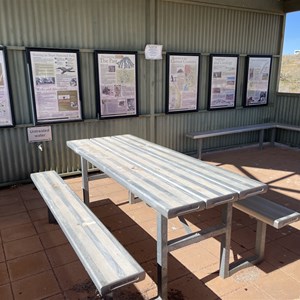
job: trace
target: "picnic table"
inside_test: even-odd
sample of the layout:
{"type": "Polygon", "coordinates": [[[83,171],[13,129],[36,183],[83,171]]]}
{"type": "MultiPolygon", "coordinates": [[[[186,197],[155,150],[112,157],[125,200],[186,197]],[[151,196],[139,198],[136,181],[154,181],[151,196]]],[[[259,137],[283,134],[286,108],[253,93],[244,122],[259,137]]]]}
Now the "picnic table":
{"type": "Polygon", "coordinates": [[[224,278],[229,277],[229,260],[233,203],[241,199],[266,192],[267,185],[258,181],[239,175],[145,140],[131,135],[119,135],[115,136],[67,141],[67,145],[81,157],[81,162],[84,202],[89,205],[88,162],[115,180],[155,210],[157,214],[157,247],[158,299],[167,299],[168,267],[168,253],[172,251],[210,237],[221,236],[220,271],[220,276],[224,278]],[[222,204],[222,219],[219,225],[194,232],[188,231],[184,236],[168,241],[168,219],[178,217],[185,224],[184,216],[192,212],[213,208],[222,204]]]}

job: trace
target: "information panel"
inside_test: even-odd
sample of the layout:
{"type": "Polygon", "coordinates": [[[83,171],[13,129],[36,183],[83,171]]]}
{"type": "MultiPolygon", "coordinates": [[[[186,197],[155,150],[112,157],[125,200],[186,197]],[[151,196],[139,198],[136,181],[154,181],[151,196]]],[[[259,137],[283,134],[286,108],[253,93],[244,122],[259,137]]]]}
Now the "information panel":
{"type": "Polygon", "coordinates": [[[125,117],[136,116],[138,113],[137,80],[137,52],[129,52],[95,51],[96,64],[97,68],[97,72],[96,76],[97,80],[97,98],[98,116],[101,118],[125,117]]]}
{"type": "Polygon", "coordinates": [[[36,123],[43,123],[62,122],[82,120],[82,115],[80,91],[79,66],[79,50],[44,49],[26,48],[31,80],[35,118],[36,123]]]}
{"type": "Polygon", "coordinates": [[[14,125],[13,115],[11,101],[10,95],[10,91],[6,61],[6,50],[4,47],[0,47],[0,127],[9,127],[14,125]]]}
{"type": "Polygon", "coordinates": [[[189,54],[167,53],[166,60],[167,58],[167,70],[166,72],[167,76],[166,99],[167,97],[166,106],[166,112],[170,113],[192,111],[197,111],[198,107],[198,91],[199,65],[200,55],[193,54],[189,54]]]}
{"type": "Polygon", "coordinates": [[[209,95],[208,110],[218,109],[233,108],[236,106],[236,98],[237,76],[238,60],[238,56],[234,55],[210,55],[210,78],[209,95]]]}
{"type": "Polygon", "coordinates": [[[269,91],[270,77],[272,56],[248,56],[247,65],[247,83],[244,101],[244,106],[247,107],[252,106],[267,105],[268,101],[269,91]]]}

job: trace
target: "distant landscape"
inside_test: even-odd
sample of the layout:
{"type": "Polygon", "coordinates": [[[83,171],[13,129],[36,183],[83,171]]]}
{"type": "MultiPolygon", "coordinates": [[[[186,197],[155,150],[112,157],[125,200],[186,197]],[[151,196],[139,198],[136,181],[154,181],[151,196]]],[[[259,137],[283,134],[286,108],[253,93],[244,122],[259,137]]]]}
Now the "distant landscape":
{"type": "Polygon", "coordinates": [[[297,54],[293,55],[283,55],[282,59],[279,88],[279,92],[290,93],[300,93],[300,54],[297,54]]]}

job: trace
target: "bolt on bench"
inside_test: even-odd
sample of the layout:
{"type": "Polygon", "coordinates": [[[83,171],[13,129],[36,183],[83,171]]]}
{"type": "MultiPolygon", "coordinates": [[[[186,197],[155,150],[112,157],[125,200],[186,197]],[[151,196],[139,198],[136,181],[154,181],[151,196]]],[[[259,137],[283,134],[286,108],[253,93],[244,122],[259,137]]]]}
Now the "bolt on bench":
{"type": "Polygon", "coordinates": [[[265,130],[272,129],[271,136],[271,144],[274,145],[276,132],[276,129],[290,130],[295,131],[300,131],[300,127],[292,125],[287,124],[271,123],[265,123],[263,124],[258,124],[250,125],[235,127],[219,129],[215,130],[203,131],[193,132],[186,134],[186,137],[190,138],[194,140],[198,140],[197,151],[197,158],[201,160],[202,153],[202,149],[203,139],[206,138],[220,136],[225,135],[242,133],[254,131],[259,131],[259,146],[261,150],[263,148],[264,136],[265,130]]]}
{"type": "Polygon", "coordinates": [[[255,255],[247,259],[243,259],[234,263],[230,265],[230,275],[248,266],[258,263],[263,260],[264,256],[266,235],[266,226],[269,225],[277,229],[279,229],[296,221],[300,220],[300,213],[294,211],[281,205],[266,199],[259,196],[254,196],[235,202],[233,205],[235,208],[240,210],[257,220],[256,240],[255,251],[255,255]]]}
{"type": "Polygon", "coordinates": [[[39,172],[31,174],[31,178],[47,205],[49,214],[49,221],[56,220],[60,226],[79,258],[99,292],[104,297],[112,297],[112,292],[117,288],[145,279],[145,272],[142,268],[93,213],[69,187],[55,171],[39,172]]]}

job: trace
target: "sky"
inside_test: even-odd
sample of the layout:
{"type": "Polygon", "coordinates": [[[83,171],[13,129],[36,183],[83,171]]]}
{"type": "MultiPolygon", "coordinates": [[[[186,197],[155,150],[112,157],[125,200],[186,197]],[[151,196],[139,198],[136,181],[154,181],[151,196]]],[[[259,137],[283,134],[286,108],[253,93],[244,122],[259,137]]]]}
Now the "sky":
{"type": "Polygon", "coordinates": [[[295,12],[291,13],[288,13],[286,19],[286,26],[284,40],[283,54],[294,54],[294,50],[300,50],[300,12],[295,12]]]}

